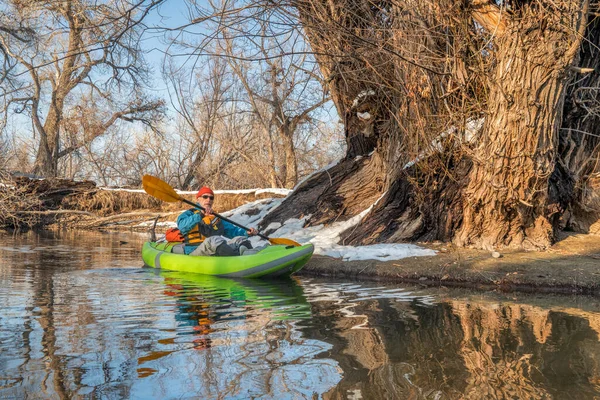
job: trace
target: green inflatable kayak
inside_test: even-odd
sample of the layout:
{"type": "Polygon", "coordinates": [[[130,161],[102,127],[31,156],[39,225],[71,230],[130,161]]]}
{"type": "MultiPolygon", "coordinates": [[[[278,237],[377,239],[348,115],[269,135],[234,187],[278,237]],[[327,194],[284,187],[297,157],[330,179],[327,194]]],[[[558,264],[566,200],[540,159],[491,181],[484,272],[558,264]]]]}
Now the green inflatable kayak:
{"type": "Polygon", "coordinates": [[[313,254],[314,248],[312,244],[308,244],[300,246],[292,246],[272,245],[253,255],[227,257],[193,256],[170,253],[174,243],[164,243],[146,242],[142,249],[142,257],[146,266],[169,270],[227,277],[234,277],[251,278],[288,276],[298,271],[306,264],[313,254]]]}

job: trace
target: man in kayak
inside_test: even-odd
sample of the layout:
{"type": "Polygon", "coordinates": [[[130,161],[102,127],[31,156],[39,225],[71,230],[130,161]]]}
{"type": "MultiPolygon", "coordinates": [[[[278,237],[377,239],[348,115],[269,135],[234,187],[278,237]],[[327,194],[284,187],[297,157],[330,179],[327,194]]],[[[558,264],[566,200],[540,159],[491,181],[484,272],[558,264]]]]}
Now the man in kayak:
{"type": "Polygon", "coordinates": [[[256,229],[252,228],[247,231],[217,217],[213,213],[214,192],[209,188],[205,186],[198,191],[196,197],[198,203],[204,208],[204,212],[198,209],[191,209],[184,212],[177,218],[177,226],[184,238],[184,253],[189,255],[208,256],[216,255],[219,256],[230,256],[239,255],[253,248],[247,236],[252,236],[258,233],[256,229]]]}

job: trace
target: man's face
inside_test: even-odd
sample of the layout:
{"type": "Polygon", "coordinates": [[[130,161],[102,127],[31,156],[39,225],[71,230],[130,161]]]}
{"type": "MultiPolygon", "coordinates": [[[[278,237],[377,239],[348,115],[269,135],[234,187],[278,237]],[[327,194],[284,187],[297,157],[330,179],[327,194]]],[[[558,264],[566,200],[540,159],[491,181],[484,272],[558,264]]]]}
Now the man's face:
{"type": "Polygon", "coordinates": [[[201,206],[205,208],[208,207],[212,208],[212,207],[214,200],[214,196],[211,194],[206,193],[198,197],[198,202],[201,206]]]}

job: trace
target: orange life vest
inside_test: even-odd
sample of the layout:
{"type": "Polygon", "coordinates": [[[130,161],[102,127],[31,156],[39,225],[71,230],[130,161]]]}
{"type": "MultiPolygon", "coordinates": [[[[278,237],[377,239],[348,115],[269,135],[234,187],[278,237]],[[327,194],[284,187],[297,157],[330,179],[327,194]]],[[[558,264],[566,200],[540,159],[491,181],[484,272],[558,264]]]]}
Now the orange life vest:
{"type": "MultiPolygon", "coordinates": [[[[205,236],[201,233],[198,225],[194,226],[184,237],[184,243],[187,245],[198,245],[204,241],[206,237],[220,235],[224,235],[224,227],[219,217],[212,215],[202,217],[202,221],[206,226],[210,227],[210,235],[205,236]]],[[[192,211],[196,214],[200,213],[200,210],[195,209],[192,211]]]]}

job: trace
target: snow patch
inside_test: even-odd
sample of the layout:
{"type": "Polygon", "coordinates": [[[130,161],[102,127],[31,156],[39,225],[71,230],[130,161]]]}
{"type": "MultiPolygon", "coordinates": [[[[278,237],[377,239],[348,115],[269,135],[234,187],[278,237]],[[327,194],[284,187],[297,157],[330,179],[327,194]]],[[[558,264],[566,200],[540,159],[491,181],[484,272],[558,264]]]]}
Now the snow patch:
{"type": "MultiPolygon", "coordinates": [[[[385,195],[385,192],[372,206],[347,221],[336,222],[326,226],[322,224],[317,226],[303,227],[311,215],[307,215],[301,218],[290,218],[282,224],[278,222],[270,224],[266,230],[276,230],[268,236],[275,238],[287,238],[303,244],[310,243],[314,245],[316,254],[339,258],[345,261],[363,260],[372,259],[386,261],[419,256],[435,256],[435,251],[412,244],[380,244],[364,246],[352,246],[338,245],[341,233],[357,225],[385,195]]],[[[263,199],[248,203],[233,210],[223,213],[223,216],[249,228],[256,228],[265,216],[283,202],[284,198],[263,199]]],[[[158,226],[172,227],[176,226],[176,222],[159,222],[158,226]]],[[[256,236],[250,239],[254,246],[263,240],[256,236]]],[[[139,226],[151,226],[154,221],[146,221],[139,226]]]]}
{"type": "Polygon", "coordinates": [[[278,222],[272,222],[274,223],[270,223],[265,229],[265,231],[277,230],[278,229],[282,226],[282,224],[278,222]]]}
{"type": "MultiPolygon", "coordinates": [[[[257,189],[228,190],[213,190],[215,195],[224,194],[250,194],[254,193],[258,194],[263,193],[270,193],[287,196],[291,191],[290,189],[275,188],[257,189]]],[[[191,191],[184,191],[176,190],[179,194],[194,195],[197,193],[197,190],[191,191]]]]}
{"type": "MultiPolygon", "coordinates": [[[[161,221],[156,223],[157,228],[158,227],[164,227],[168,228],[177,227],[177,225],[175,221],[161,221]]],[[[139,227],[153,226],[154,224],[154,220],[149,220],[151,221],[146,221],[142,222],[137,225],[139,227]]]]}
{"type": "Polygon", "coordinates": [[[364,120],[368,120],[372,117],[371,116],[369,112],[357,112],[357,115],[359,119],[364,120]]]}

